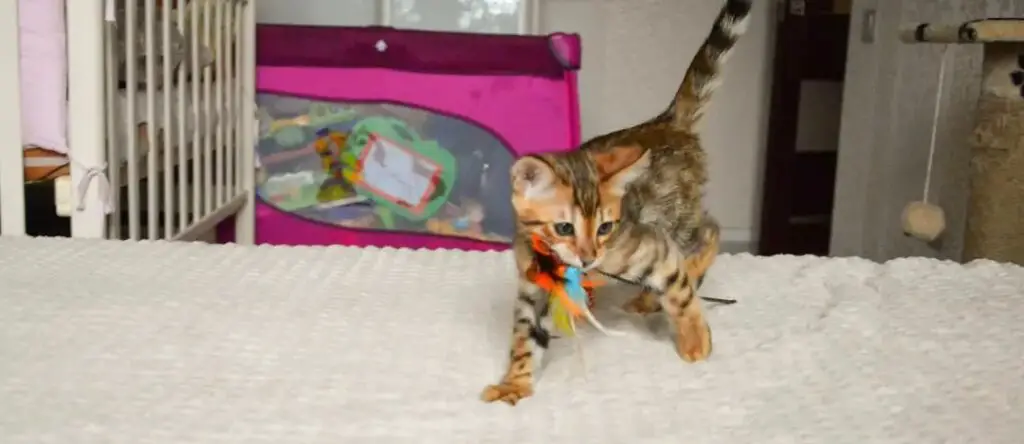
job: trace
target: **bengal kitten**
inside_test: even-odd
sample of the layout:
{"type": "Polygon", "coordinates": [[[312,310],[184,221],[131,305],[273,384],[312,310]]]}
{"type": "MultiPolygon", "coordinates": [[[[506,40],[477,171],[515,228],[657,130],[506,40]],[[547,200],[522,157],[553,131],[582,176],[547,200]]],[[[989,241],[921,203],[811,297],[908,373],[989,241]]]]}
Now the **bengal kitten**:
{"type": "Polygon", "coordinates": [[[663,308],[674,322],[677,351],[687,363],[705,359],[712,350],[711,335],[694,288],[718,252],[718,224],[702,210],[702,194],[707,178],[705,154],[695,127],[708,100],[717,85],[720,66],[744,30],[752,2],[748,0],[727,0],[707,37],[693,59],[668,109],[649,121],[586,141],[577,152],[524,156],[511,167],[513,195],[512,202],[518,219],[514,249],[519,275],[509,368],[501,383],[487,387],[481,396],[486,402],[500,401],[513,405],[533,393],[534,377],[540,366],[542,354],[549,344],[547,296],[524,276],[532,260],[530,237],[538,234],[565,263],[636,282],[646,288],[624,308],[645,314],[663,308]]]}

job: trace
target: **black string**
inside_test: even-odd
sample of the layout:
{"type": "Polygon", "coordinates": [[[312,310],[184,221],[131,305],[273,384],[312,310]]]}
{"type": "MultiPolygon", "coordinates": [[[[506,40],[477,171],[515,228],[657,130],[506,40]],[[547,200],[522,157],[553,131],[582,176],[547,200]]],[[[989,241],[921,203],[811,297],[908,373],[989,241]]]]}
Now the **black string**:
{"type": "MultiPolygon", "coordinates": [[[[534,250],[534,257],[538,270],[543,273],[548,273],[561,283],[564,283],[564,278],[556,275],[553,271],[557,269],[558,263],[557,259],[552,255],[546,255],[534,250]]],[[[717,298],[698,296],[702,300],[708,302],[716,303],[724,305],[731,305],[739,302],[734,299],[717,298]]],[[[601,272],[602,275],[617,280],[617,281],[642,287],[646,287],[643,284],[616,276],[601,272]]],[[[702,275],[697,282],[697,288],[699,288],[704,279],[702,275]]]]}
{"type": "MultiPolygon", "coordinates": [[[[729,305],[737,303],[738,301],[734,299],[715,298],[711,297],[697,296],[702,300],[709,302],[717,303],[725,305],[729,305]]],[[[603,275],[621,282],[638,286],[645,287],[644,285],[638,282],[629,280],[618,276],[607,274],[602,272],[601,274],[603,275]]],[[[701,277],[697,285],[698,289],[703,279],[703,277],[701,277]]]]}

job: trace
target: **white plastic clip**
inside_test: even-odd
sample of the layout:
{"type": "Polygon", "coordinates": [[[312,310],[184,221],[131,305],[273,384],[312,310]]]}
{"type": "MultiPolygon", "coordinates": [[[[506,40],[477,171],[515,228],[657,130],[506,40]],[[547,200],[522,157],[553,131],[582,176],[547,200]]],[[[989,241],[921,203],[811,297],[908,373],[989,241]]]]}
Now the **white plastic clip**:
{"type": "Polygon", "coordinates": [[[56,214],[61,217],[67,217],[71,216],[74,206],[72,196],[72,192],[71,179],[69,175],[57,177],[54,181],[54,201],[56,214]]]}
{"type": "Polygon", "coordinates": [[[105,0],[105,21],[109,23],[116,23],[116,0],[105,0]]]}

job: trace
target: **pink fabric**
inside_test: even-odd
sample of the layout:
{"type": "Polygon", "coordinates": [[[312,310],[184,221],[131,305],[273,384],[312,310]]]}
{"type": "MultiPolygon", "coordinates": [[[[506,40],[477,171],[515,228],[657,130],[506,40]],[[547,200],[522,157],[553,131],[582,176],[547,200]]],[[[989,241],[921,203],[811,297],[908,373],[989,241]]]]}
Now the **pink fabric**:
{"type": "Polygon", "coordinates": [[[578,141],[568,121],[570,103],[565,81],[527,76],[462,76],[410,73],[381,69],[258,67],[258,91],[331,100],[369,101],[385,101],[404,103],[461,117],[493,130],[521,154],[548,152],[574,146],[578,141]]]}
{"type": "MultiPolygon", "coordinates": [[[[362,102],[391,102],[451,115],[487,129],[518,155],[573,149],[580,143],[576,72],[580,65],[580,36],[555,32],[547,37],[429,32],[379,27],[314,27],[263,25],[257,31],[257,92],[315,100],[362,102]]],[[[470,250],[505,249],[506,245],[445,236],[376,230],[359,230],[310,221],[277,209],[256,199],[256,243],[284,245],[322,245],[383,246],[417,248],[446,248],[470,250]]],[[[222,224],[221,240],[233,238],[231,224],[222,224]]],[[[488,198],[508,201],[509,195],[495,195],[488,198]]]]}
{"type": "Polygon", "coordinates": [[[67,71],[66,32],[64,0],[19,0],[20,64],[21,106],[23,147],[35,146],[67,153],[66,125],[67,121],[67,71]]]}

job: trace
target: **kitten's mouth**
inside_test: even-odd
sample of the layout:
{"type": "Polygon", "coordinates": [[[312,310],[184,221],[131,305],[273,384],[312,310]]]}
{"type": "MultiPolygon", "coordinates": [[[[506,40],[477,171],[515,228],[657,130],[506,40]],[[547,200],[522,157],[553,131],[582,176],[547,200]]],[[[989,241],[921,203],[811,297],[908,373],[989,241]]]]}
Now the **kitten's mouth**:
{"type": "Polygon", "coordinates": [[[584,267],[581,261],[577,256],[562,245],[554,245],[552,249],[557,255],[560,260],[567,265],[577,268],[583,269],[584,267]]]}
{"type": "Polygon", "coordinates": [[[601,262],[601,258],[599,257],[593,261],[585,266],[581,267],[584,272],[587,272],[595,269],[599,266],[601,262]]]}
{"type": "Polygon", "coordinates": [[[566,261],[563,257],[563,262],[569,266],[581,269],[581,270],[586,268],[582,265],[582,262],[577,259],[567,260],[566,261]]]}

